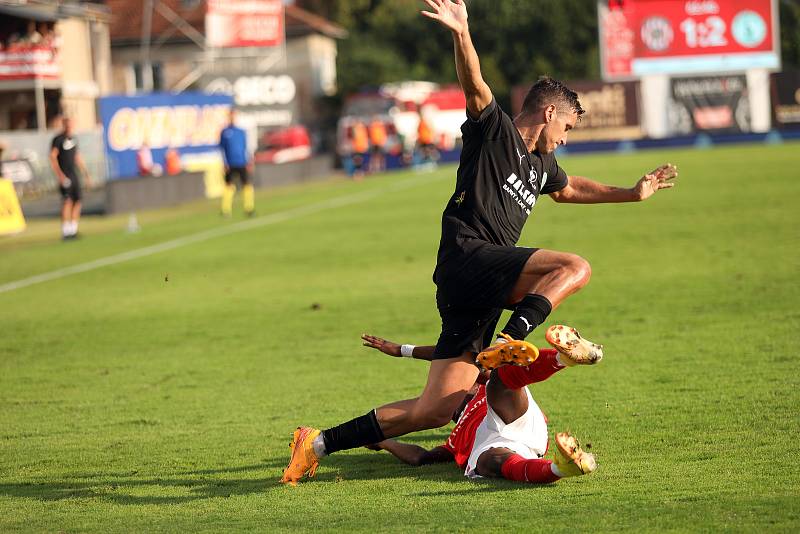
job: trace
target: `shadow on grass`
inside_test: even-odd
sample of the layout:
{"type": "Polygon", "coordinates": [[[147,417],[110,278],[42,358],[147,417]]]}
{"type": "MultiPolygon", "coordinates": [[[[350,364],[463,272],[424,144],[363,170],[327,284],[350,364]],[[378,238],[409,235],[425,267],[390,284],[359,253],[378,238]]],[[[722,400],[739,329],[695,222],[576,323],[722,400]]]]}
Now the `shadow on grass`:
{"type": "MultiPolygon", "coordinates": [[[[107,473],[84,473],[56,481],[43,480],[13,483],[0,483],[0,495],[15,498],[33,499],[41,501],[85,500],[100,500],[122,505],[151,505],[182,504],[206,499],[225,498],[285,490],[285,486],[278,482],[287,459],[275,458],[263,463],[225,468],[196,470],[179,473],[178,477],[143,478],[135,471],[107,473]],[[247,478],[227,478],[229,474],[256,473],[264,471],[267,477],[247,478]]],[[[350,453],[326,458],[316,478],[304,484],[323,485],[340,484],[354,481],[408,479],[433,482],[464,482],[463,471],[452,463],[413,467],[400,463],[387,453],[365,452],[350,453]]],[[[452,490],[428,491],[412,494],[418,496],[466,495],[478,492],[514,490],[523,486],[503,480],[481,479],[473,482],[469,488],[458,487],[452,490]]]]}

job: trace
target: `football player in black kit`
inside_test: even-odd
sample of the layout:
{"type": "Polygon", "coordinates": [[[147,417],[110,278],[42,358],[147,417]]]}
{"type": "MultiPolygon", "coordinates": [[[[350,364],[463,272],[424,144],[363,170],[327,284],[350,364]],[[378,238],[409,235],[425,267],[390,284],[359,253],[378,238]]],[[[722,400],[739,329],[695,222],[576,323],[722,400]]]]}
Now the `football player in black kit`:
{"type": "Polygon", "coordinates": [[[455,190],[443,213],[441,238],[434,278],[443,329],[434,350],[426,386],[419,397],[382,406],[341,425],[322,431],[309,427],[299,427],[294,434],[291,459],[281,481],[294,484],[305,474],[313,477],[320,458],[337,451],[375,443],[387,438],[446,425],[479,374],[476,363],[487,370],[506,364],[528,365],[538,356],[537,348],[523,340],[568,296],[588,284],[591,271],[588,262],[575,254],[516,246],[521,230],[542,193],[558,202],[581,203],[635,202],[647,199],[661,189],[671,188],[678,169],[668,163],[643,176],[632,188],[610,187],[582,177],[568,176],[558,165],[554,153],[584,112],[575,93],[557,81],[544,77],[534,84],[525,99],[521,113],[513,120],[499,108],[480,72],[479,60],[468,31],[466,6],[463,0],[425,0],[432,10],[421,13],[450,30],[454,41],[457,76],[466,97],[468,118],[462,126],[463,143],[455,190]],[[497,340],[491,344],[495,326],[504,307],[514,311],[497,340]]]}
{"type": "Polygon", "coordinates": [[[61,218],[62,222],[62,238],[66,240],[77,237],[78,227],[81,211],[81,187],[78,170],[79,167],[85,178],[89,180],[88,170],[78,149],[77,139],[73,137],[72,122],[69,117],[64,117],[62,121],[63,131],[52,140],[50,156],[51,166],[59,184],[59,188],[62,198],[61,218]]]}

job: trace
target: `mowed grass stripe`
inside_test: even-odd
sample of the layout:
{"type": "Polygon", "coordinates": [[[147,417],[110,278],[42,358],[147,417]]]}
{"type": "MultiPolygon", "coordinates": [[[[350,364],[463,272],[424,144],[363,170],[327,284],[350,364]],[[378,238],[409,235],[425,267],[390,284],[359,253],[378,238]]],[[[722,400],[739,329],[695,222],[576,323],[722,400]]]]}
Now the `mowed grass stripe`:
{"type": "Polygon", "coordinates": [[[335,197],[331,199],[244,221],[228,226],[215,228],[150,246],[63,268],[0,285],[0,293],[7,292],[37,284],[137,259],[212,239],[267,226],[333,209],[367,201],[379,196],[396,192],[430,182],[433,178],[416,176],[377,190],[359,192],[354,194],[335,197]]]}

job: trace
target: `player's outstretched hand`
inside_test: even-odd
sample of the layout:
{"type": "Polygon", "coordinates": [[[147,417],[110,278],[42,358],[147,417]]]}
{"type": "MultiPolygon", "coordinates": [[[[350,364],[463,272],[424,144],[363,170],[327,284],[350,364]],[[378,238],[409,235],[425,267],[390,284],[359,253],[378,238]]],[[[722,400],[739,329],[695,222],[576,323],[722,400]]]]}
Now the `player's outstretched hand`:
{"type": "Polygon", "coordinates": [[[462,33],[467,27],[467,22],[468,16],[464,0],[424,0],[434,11],[421,11],[422,15],[437,21],[445,27],[456,33],[462,33]]]}
{"type": "Polygon", "coordinates": [[[361,338],[364,346],[376,349],[388,355],[395,357],[401,357],[401,346],[397,344],[379,337],[367,334],[362,334],[361,338]]]}
{"type": "Polygon", "coordinates": [[[637,183],[635,187],[635,191],[639,200],[644,200],[655,194],[658,190],[663,189],[671,188],[676,184],[670,180],[675,179],[678,175],[677,166],[668,163],[659,167],[641,178],[637,183]]]}

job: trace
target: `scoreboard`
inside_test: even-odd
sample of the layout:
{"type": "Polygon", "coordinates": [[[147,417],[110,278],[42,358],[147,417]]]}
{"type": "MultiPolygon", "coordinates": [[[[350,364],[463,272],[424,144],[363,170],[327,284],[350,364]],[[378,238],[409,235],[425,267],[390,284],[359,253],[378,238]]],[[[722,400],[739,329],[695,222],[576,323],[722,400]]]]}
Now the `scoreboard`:
{"type": "Polygon", "coordinates": [[[777,0],[599,0],[598,6],[601,65],[604,80],[610,81],[635,79],[649,74],[702,74],[739,72],[756,68],[775,70],[780,69],[780,50],[777,0]]]}

